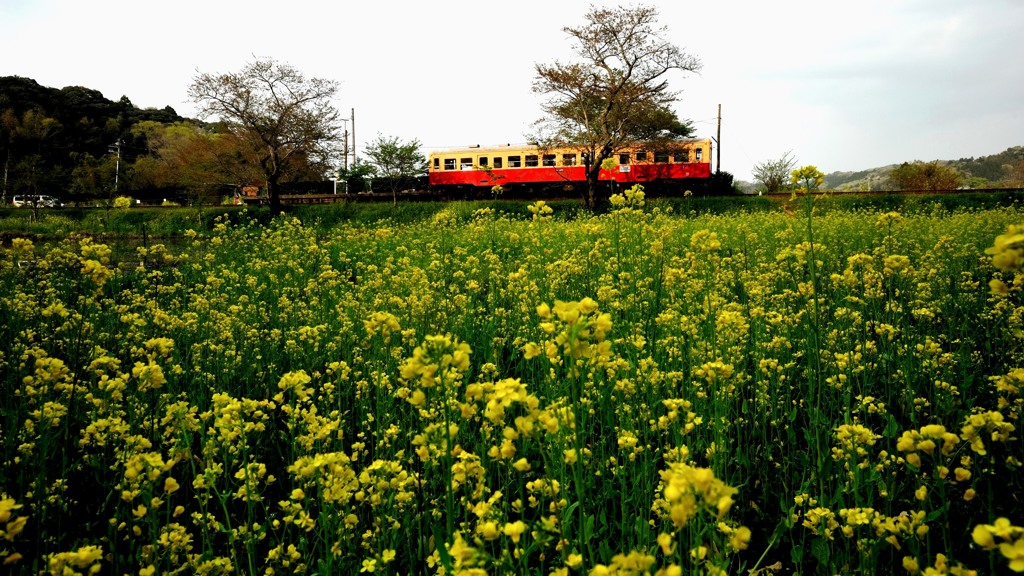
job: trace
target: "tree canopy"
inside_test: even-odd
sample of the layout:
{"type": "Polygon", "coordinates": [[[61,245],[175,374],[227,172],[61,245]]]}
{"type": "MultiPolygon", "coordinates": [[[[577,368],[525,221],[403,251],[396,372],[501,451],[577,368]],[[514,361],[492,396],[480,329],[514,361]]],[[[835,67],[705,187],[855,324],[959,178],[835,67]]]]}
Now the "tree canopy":
{"type": "Polygon", "coordinates": [[[903,163],[889,174],[889,181],[892,187],[898,190],[956,190],[963,182],[963,175],[955,168],[941,164],[936,161],[925,163],[920,161],[911,163],[903,163]]]}
{"type": "Polygon", "coordinates": [[[791,151],[787,151],[782,157],[755,164],[752,169],[752,175],[755,181],[761,184],[767,193],[776,193],[785,190],[790,181],[790,175],[796,165],[796,159],[791,156],[791,151]]]}
{"type": "Polygon", "coordinates": [[[658,11],[653,7],[640,5],[635,7],[593,8],[586,14],[584,26],[563,28],[569,36],[579,61],[569,63],[537,64],[533,91],[549,98],[542,106],[543,116],[536,124],[539,132],[535,138],[546,146],[571,146],[581,151],[587,178],[587,203],[593,208],[597,199],[597,182],[603,161],[618,150],[642,142],[653,150],[692,135],[692,124],[679,120],[670,106],[679,96],[668,89],[667,75],[673,71],[697,72],[702,67],[699,59],[685,52],[666,39],[667,28],[658,26],[658,11]]]}
{"type": "Polygon", "coordinates": [[[281,212],[280,183],[313,166],[319,167],[322,176],[331,171],[332,160],[336,155],[336,146],[341,137],[341,116],[332,102],[338,88],[338,82],[319,78],[307,78],[293,66],[270,59],[257,59],[238,72],[215,74],[204,73],[195,77],[189,89],[189,96],[199,107],[198,111],[202,118],[216,117],[226,125],[229,131],[240,143],[254,165],[259,167],[266,186],[272,212],[281,212]]]}
{"type": "Polygon", "coordinates": [[[384,180],[392,194],[394,203],[397,203],[397,192],[400,187],[407,185],[414,184],[414,179],[426,173],[427,169],[427,160],[420,150],[420,142],[415,139],[410,142],[404,143],[397,137],[385,137],[380,135],[366,148],[365,153],[369,158],[369,162],[375,169],[376,176],[384,180]]]}

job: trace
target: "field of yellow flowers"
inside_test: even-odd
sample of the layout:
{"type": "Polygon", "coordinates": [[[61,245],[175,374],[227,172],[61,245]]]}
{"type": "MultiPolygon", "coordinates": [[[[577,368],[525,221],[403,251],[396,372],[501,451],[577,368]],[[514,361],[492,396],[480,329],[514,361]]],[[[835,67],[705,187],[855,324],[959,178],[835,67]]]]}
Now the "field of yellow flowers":
{"type": "Polygon", "coordinates": [[[318,228],[287,217],[267,225],[218,223],[212,231],[192,232],[181,251],[148,244],[129,260],[114,261],[112,247],[82,236],[47,245],[16,238],[0,255],[0,568],[15,574],[746,574],[992,574],[1024,571],[1024,443],[1020,440],[1024,347],[1024,212],[1017,208],[912,214],[815,210],[811,198],[796,199],[793,212],[686,217],[642,207],[642,198],[626,195],[609,214],[558,222],[544,203],[532,205],[530,221],[481,209],[468,222],[441,211],[430,223],[318,228]]]}

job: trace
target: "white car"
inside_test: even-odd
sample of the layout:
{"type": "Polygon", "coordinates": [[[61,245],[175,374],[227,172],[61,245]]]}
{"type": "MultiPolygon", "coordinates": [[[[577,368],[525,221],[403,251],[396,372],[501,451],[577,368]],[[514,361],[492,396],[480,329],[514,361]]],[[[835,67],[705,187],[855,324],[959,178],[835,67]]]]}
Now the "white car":
{"type": "Polygon", "coordinates": [[[57,198],[46,195],[15,195],[12,199],[12,205],[15,207],[45,207],[47,208],[62,207],[62,203],[57,198]]]}

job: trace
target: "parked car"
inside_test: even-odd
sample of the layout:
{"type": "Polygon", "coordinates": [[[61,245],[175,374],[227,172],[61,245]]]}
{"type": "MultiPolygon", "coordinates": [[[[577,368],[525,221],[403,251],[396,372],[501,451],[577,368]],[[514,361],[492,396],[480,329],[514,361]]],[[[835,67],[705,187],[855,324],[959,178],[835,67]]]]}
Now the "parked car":
{"type": "Polygon", "coordinates": [[[15,195],[12,199],[12,205],[15,207],[42,207],[49,208],[62,207],[63,205],[58,199],[52,196],[44,195],[15,195]]]}

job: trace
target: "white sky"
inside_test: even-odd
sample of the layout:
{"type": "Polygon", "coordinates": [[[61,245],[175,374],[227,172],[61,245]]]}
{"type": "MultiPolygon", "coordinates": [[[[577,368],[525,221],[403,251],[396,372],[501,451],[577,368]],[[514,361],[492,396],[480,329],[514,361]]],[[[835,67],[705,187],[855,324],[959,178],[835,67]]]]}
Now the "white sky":
{"type": "MultiPolygon", "coordinates": [[[[341,1],[337,2],[241,0],[0,0],[0,76],[19,75],[49,87],[81,86],[98,90],[111,101],[126,95],[138,107],[172,107],[182,116],[194,116],[194,106],[187,101],[187,88],[197,73],[234,72],[258,56],[289,63],[307,75],[341,82],[336,104],[347,116],[354,107],[358,148],[380,135],[419,140],[425,151],[441,147],[522,142],[539,116],[540,97],[531,92],[535,64],[574,58],[562,27],[581,25],[590,0],[341,1]]],[[[693,120],[700,136],[715,136],[717,107],[721,103],[721,168],[749,181],[751,165],[791,152],[800,165],[814,164],[826,172],[866,169],[902,161],[946,159],[993,154],[1024,143],[1024,0],[721,0],[712,2],[646,1],[656,7],[672,41],[704,62],[700,74],[673,74],[669,87],[682,93],[675,107],[679,117],[693,120]]]]}

